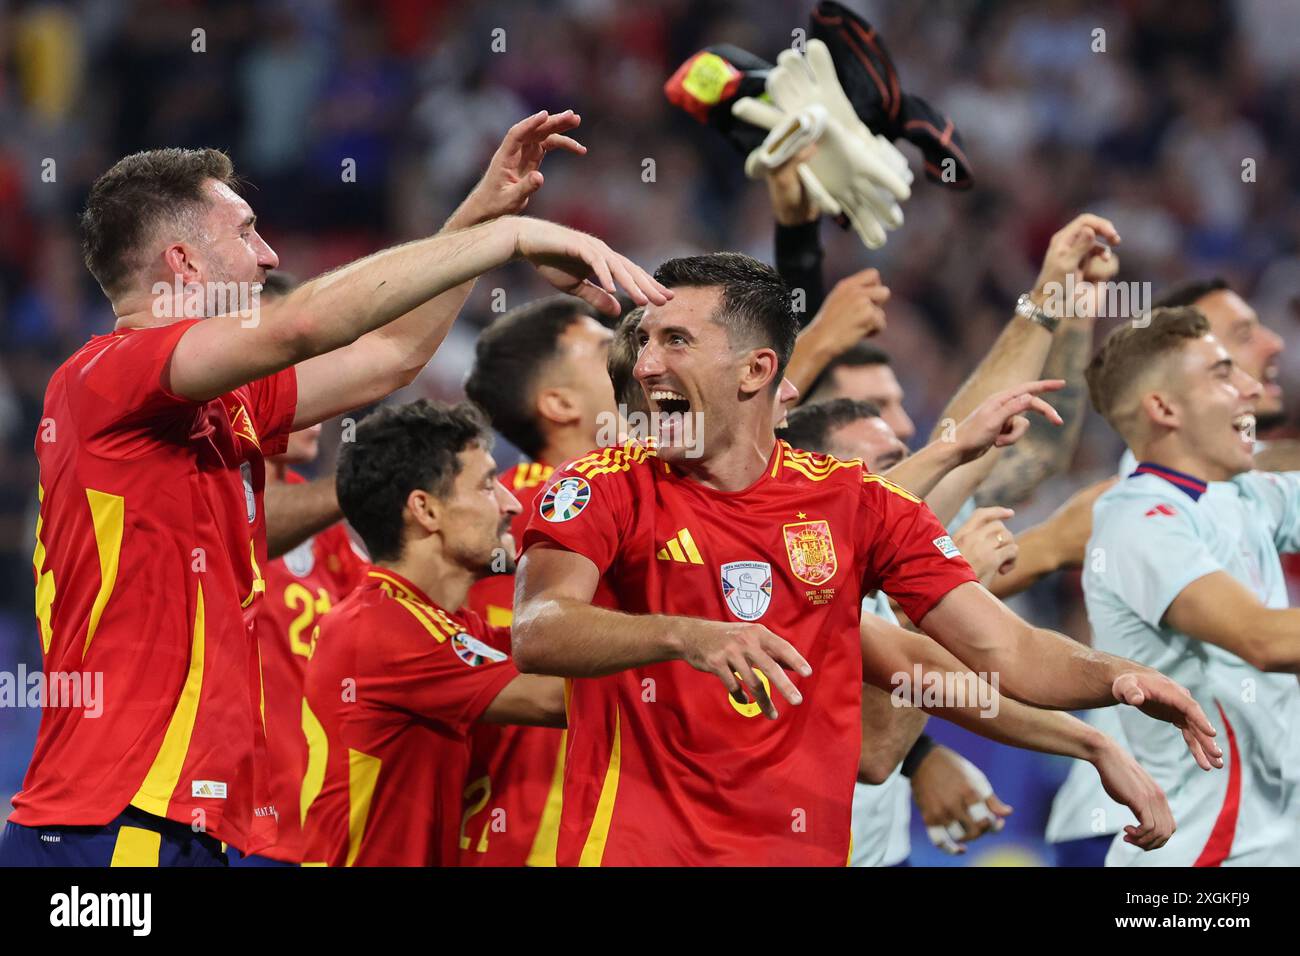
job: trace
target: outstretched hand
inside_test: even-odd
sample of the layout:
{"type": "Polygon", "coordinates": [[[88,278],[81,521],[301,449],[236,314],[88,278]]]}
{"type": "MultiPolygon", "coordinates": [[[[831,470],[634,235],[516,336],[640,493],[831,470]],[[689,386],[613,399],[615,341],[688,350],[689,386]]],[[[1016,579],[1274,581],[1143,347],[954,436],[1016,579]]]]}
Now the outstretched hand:
{"type": "Polygon", "coordinates": [[[505,215],[519,214],[525,209],[531,197],[545,182],[539,167],[548,151],[560,149],[579,155],[586,155],[586,147],[563,133],[578,127],[581,121],[580,116],[570,109],[553,115],[543,110],[518,122],[508,130],[502,142],[495,152],[484,175],[447,224],[453,228],[463,228],[505,215]]]}
{"type": "Polygon", "coordinates": [[[1051,379],[1023,383],[990,396],[956,427],[952,440],[957,443],[962,463],[977,459],[991,448],[1009,446],[1019,440],[1029,428],[1029,420],[1023,413],[1033,410],[1057,426],[1063,424],[1062,418],[1050,404],[1038,397],[1040,393],[1059,390],[1065,386],[1065,380],[1051,379]]]}
{"type": "Polygon", "coordinates": [[[1200,706],[1186,688],[1157,672],[1139,671],[1122,674],[1113,682],[1112,693],[1119,702],[1136,707],[1149,716],[1172,724],[1181,731],[1189,750],[1200,767],[1206,771],[1223,767],[1222,751],[1213,738],[1218,734],[1200,706]]]}

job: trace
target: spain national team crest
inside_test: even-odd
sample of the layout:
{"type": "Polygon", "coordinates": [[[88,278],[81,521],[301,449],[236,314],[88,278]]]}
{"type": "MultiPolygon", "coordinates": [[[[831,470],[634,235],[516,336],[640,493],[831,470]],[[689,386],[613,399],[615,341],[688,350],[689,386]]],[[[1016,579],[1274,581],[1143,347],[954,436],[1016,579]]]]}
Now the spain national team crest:
{"type": "Polygon", "coordinates": [[[452,649],[462,661],[471,666],[479,666],[487,662],[499,663],[506,660],[508,655],[496,649],[465,632],[460,632],[451,638],[452,649]]]}
{"type": "Polygon", "coordinates": [[[570,520],[580,514],[590,500],[591,490],[586,480],[575,475],[564,478],[549,488],[540,500],[539,507],[540,514],[546,521],[556,523],[570,520]]]}
{"type": "Polygon", "coordinates": [[[783,536],[791,569],[795,576],[806,583],[817,586],[825,584],[833,578],[837,570],[837,559],[829,522],[825,520],[814,520],[787,524],[783,526],[783,536]]]}
{"type": "Polygon", "coordinates": [[[721,585],[724,598],[730,610],[741,620],[752,621],[759,619],[769,607],[772,594],[772,576],[770,563],[765,562],[747,561],[728,562],[721,566],[721,585]]]}

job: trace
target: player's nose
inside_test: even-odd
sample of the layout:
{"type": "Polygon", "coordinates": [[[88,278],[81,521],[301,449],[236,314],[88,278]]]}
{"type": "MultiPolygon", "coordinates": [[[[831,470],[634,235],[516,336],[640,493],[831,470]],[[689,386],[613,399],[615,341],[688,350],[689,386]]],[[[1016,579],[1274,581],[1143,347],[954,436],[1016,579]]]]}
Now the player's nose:
{"type": "Polygon", "coordinates": [[[513,516],[518,514],[522,511],[522,507],[518,499],[498,480],[495,486],[499,509],[503,515],[513,516]]]}
{"type": "Polygon", "coordinates": [[[640,351],[633,370],[633,375],[636,380],[643,382],[648,378],[662,374],[665,368],[653,343],[647,343],[640,351]]]}
{"type": "Polygon", "coordinates": [[[280,261],[277,254],[260,235],[255,233],[256,239],[256,243],[255,247],[257,254],[259,267],[266,270],[278,268],[280,261]]]}

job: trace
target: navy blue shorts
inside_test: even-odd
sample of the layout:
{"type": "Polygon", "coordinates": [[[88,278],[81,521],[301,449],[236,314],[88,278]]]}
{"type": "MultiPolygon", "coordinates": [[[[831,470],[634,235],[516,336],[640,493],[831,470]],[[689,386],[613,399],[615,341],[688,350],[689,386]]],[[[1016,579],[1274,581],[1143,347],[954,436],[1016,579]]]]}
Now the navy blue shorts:
{"type": "Polygon", "coordinates": [[[114,820],[104,826],[59,826],[29,827],[7,821],[0,837],[0,867],[132,867],[227,866],[227,860],[220,841],[206,834],[196,833],[187,825],[155,816],[129,806],[114,820]]]}

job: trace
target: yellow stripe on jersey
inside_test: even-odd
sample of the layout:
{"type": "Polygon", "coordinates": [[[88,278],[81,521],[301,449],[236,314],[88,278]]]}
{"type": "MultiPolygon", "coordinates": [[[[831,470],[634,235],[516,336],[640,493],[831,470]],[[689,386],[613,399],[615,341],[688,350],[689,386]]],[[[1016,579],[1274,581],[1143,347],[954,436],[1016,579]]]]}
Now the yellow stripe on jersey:
{"type": "Polygon", "coordinates": [[[561,733],[559,748],[547,797],[533,843],[525,862],[526,867],[557,867],[557,855],[558,837],[562,806],[565,755],[567,747],[567,729],[561,733]]]}
{"type": "Polygon", "coordinates": [[[683,528],[678,533],[678,537],[691,563],[696,564],[703,564],[703,560],[694,542],[689,529],[683,528]]]}
{"type": "Polygon", "coordinates": [[[772,469],[769,476],[775,478],[781,466],[786,451],[789,447],[787,443],[783,440],[778,440],[777,445],[777,451],[774,460],[772,469]]]}
{"type": "Polygon", "coordinates": [[[300,824],[305,827],[309,810],[312,804],[321,791],[325,780],[329,746],[327,733],[304,697],[302,701],[301,724],[304,736],[308,744],[308,758],[300,793],[300,824]]]}
{"type": "Polygon", "coordinates": [[[257,561],[255,553],[255,542],[250,539],[250,566],[253,576],[253,582],[249,594],[241,603],[241,608],[248,608],[260,593],[264,593],[266,589],[266,584],[257,561]]]}
{"type": "Polygon", "coordinates": [[[621,716],[616,704],[614,735],[609,762],[598,800],[593,821],[579,859],[579,867],[601,866],[610,827],[618,787],[621,761],[621,716]]]}
{"type": "Polygon", "coordinates": [[[378,758],[349,748],[349,847],[345,865],[353,866],[360,849],[382,761],[378,758]]]}
{"type": "MultiPolygon", "coordinates": [[[[42,539],[43,515],[38,511],[35,533],[36,542],[33,557],[33,564],[36,578],[35,603],[36,616],[40,625],[40,637],[44,654],[48,654],[52,642],[51,611],[56,589],[55,579],[52,570],[47,571],[44,567],[47,555],[46,549],[42,539]]],[[[43,488],[38,482],[38,503],[43,504],[43,488]]]]}
{"type": "Polygon", "coordinates": [[[389,585],[386,589],[390,594],[394,594],[409,598],[411,594],[401,582],[377,569],[372,569],[367,572],[367,576],[375,578],[389,585]]]}
{"type": "Polygon", "coordinates": [[[437,642],[442,643],[446,641],[448,637],[457,632],[450,629],[437,618],[442,616],[428,613],[434,609],[407,598],[394,596],[394,600],[408,611],[428,632],[437,642]]]}
{"type": "Polygon", "coordinates": [[[205,657],[205,615],[202,583],[197,586],[196,606],[189,669],[176,707],[170,720],[161,746],[142,784],[130,803],[139,809],[157,816],[166,816],[168,807],[181,775],[197,715],[204,675],[205,657]]]}
{"type": "Polygon", "coordinates": [[[137,827],[120,826],[109,867],[159,867],[161,833],[137,827]]]}
{"type": "Polygon", "coordinates": [[[494,627],[511,627],[513,620],[513,612],[511,608],[504,608],[494,605],[489,604],[487,607],[487,625],[494,627]]]}
{"type": "Polygon", "coordinates": [[[574,462],[571,468],[579,474],[587,478],[628,470],[634,464],[640,464],[647,458],[648,450],[643,446],[632,442],[618,449],[608,448],[598,453],[594,453],[574,462]]]}
{"type": "Polygon", "coordinates": [[[879,475],[867,473],[863,473],[863,483],[875,483],[913,503],[918,504],[922,504],[921,499],[899,486],[879,475]]]}
{"type": "Polygon", "coordinates": [[[124,497],[86,488],[86,494],[90,508],[100,570],[100,586],[93,604],[83,650],[84,659],[94,637],[105,607],[113,592],[118,572],[124,525],[124,497]]]}

